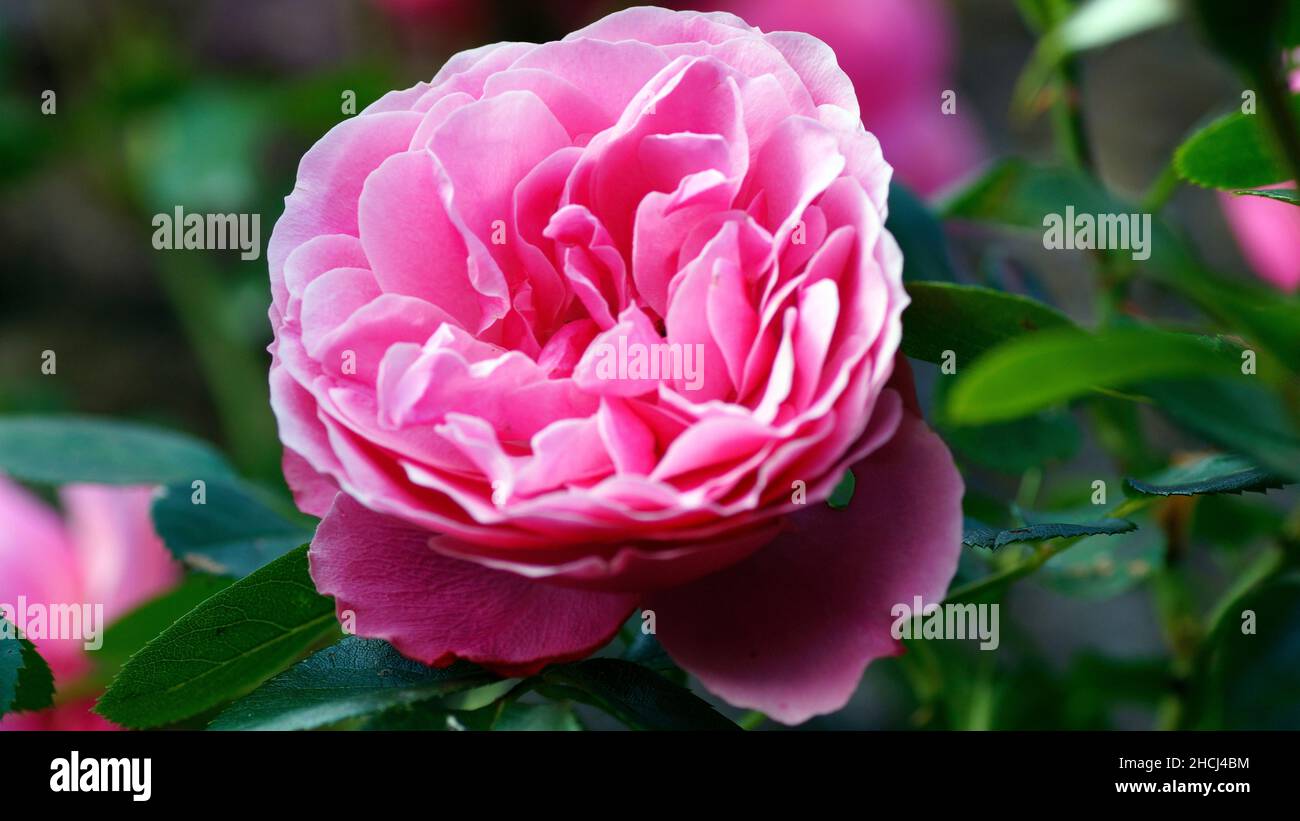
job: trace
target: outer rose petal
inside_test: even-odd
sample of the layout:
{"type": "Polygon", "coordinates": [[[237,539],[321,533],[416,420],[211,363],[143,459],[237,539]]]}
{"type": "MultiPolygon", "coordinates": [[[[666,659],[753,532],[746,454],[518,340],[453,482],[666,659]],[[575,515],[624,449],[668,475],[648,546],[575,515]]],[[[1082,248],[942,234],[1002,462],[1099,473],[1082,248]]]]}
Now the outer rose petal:
{"type": "Polygon", "coordinates": [[[760,710],[782,723],[795,724],[841,708],[851,696],[870,660],[900,652],[890,632],[892,605],[919,597],[940,602],[956,569],[960,548],[962,481],[943,442],[917,418],[906,414],[892,441],[852,469],[858,484],[850,508],[839,512],[820,504],[791,518],[792,528],[746,561],[691,584],[654,594],[646,605],[657,613],[658,635],[667,652],[709,689],[733,705],[760,710]]]}
{"type": "Polygon", "coordinates": [[[320,592],[336,597],[338,612],[354,611],[357,634],[388,640],[405,656],[435,665],[445,665],[460,657],[507,675],[530,675],[550,663],[583,658],[610,640],[638,602],[635,596],[564,589],[444,556],[429,548],[430,532],[368,510],[341,493],[319,527],[309,553],[311,574],[320,592]]]}

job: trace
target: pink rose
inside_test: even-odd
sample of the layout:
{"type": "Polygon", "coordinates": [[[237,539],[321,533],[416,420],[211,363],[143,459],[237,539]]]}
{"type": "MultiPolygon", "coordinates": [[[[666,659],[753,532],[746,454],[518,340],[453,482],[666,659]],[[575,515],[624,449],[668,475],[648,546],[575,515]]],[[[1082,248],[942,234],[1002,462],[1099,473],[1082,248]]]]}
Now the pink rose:
{"type": "Polygon", "coordinates": [[[792,2],[788,0],[713,0],[702,5],[732,11],[765,31],[801,30],[821,39],[835,51],[841,67],[855,85],[864,124],[878,138],[900,180],[921,194],[932,194],[975,170],[984,158],[983,142],[975,122],[967,114],[969,103],[954,98],[955,113],[946,113],[941,106],[944,92],[955,88],[952,75],[956,36],[945,4],[939,0],[819,0],[815,2],[792,2]]]}
{"type": "Polygon", "coordinates": [[[430,82],[390,94],[331,131],[307,153],[269,246],[275,338],[270,380],[289,482],[302,509],[324,516],[310,553],[313,578],[365,636],[386,638],[407,656],[437,665],[464,658],[508,674],[524,674],[601,648],[637,607],[654,610],[658,638],[678,663],[724,699],[791,723],[842,707],[871,659],[900,651],[889,630],[894,603],[942,599],[959,552],[961,482],[946,448],[921,420],[905,365],[895,368],[904,306],[900,251],[883,225],[890,168],[861,122],[854,90],[827,45],[803,33],[764,34],[735,17],[642,7],[611,15],[557,43],[501,43],[456,55],[430,82]],[[848,510],[822,504],[851,465],[858,487],[848,510]],[[661,357],[652,376],[646,352],[661,357]]]}
{"type": "MultiPolygon", "coordinates": [[[[46,609],[54,605],[102,605],[103,622],[95,627],[100,630],[139,604],[173,585],[180,573],[153,529],[150,516],[151,488],[141,487],[113,487],[77,484],[63,487],[60,494],[67,522],[19,486],[0,475],[0,593],[0,604],[17,607],[20,601],[46,609]]],[[[94,699],[85,699],[40,712],[12,714],[0,720],[0,729],[116,729],[115,725],[90,712],[94,699]]],[[[93,663],[85,648],[86,638],[68,637],[38,639],[32,640],[52,670],[58,687],[64,687],[90,671],[93,663]]]]}
{"type": "MultiPolygon", "coordinates": [[[[1261,278],[1284,291],[1293,292],[1300,288],[1300,208],[1291,204],[1250,195],[1238,196],[1224,193],[1218,196],[1229,226],[1234,234],[1247,262],[1261,278]]],[[[1291,91],[1300,93],[1300,70],[1291,74],[1291,91]]],[[[1296,183],[1290,182],[1273,188],[1285,187],[1294,189],[1296,183]]]]}

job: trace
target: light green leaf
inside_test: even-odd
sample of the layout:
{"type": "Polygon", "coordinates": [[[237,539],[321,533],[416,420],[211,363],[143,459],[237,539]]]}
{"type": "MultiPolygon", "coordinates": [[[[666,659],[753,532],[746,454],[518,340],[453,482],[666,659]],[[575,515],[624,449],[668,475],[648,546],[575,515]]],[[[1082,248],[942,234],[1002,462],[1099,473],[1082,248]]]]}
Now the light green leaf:
{"type": "Polygon", "coordinates": [[[121,725],[138,728],[164,725],[200,713],[247,691],[316,644],[338,633],[332,600],[317,593],[308,572],[307,549],[305,545],[223,589],[177,621],[130,659],[97,705],[96,711],[121,725]]]}
{"type": "Polygon", "coordinates": [[[954,425],[983,424],[1018,418],[1079,397],[1095,390],[1122,388],[1147,379],[1240,374],[1239,361],[1205,338],[1138,327],[1118,328],[1095,335],[1067,329],[1047,331],[1006,343],[959,372],[948,403],[947,417],[954,425]]]}
{"type": "MultiPolygon", "coordinates": [[[[1204,187],[1232,190],[1251,189],[1286,181],[1292,176],[1284,161],[1276,151],[1265,120],[1261,115],[1236,112],[1218,119],[1194,133],[1175,152],[1174,163],[1179,176],[1188,181],[1204,187]]],[[[1290,100],[1291,116],[1300,118],[1300,95],[1293,95],[1290,100]]]]}

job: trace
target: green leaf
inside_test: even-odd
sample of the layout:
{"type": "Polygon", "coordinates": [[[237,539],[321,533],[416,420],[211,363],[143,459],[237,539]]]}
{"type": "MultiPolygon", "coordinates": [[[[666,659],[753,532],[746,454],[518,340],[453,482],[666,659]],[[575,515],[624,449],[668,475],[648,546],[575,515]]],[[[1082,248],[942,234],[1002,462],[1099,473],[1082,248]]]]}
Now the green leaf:
{"type": "Polygon", "coordinates": [[[739,730],[737,726],[688,690],[672,683],[662,676],[636,664],[617,659],[599,658],[548,668],[541,676],[546,683],[583,692],[595,704],[631,727],[650,730],[739,730]]]}
{"type": "Polygon", "coordinates": [[[219,453],[205,443],[176,432],[110,419],[57,417],[0,417],[0,470],[20,479],[46,483],[91,482],[105,484],[156,484],[225,478],[232,475],[232,470],[219,453]]]}
{"type": "Polygon", "coordinates": [[[203,505],[193,503],[194,492],[189,483],[167,486],[153,503],[152,514],[156,530],[173,555],[187,565],[206,572],[237,577],[242,577],[311,539],[313,532],[282,516],[251,493],[248,488],[232,482],[211,482],[206,485],[203,505]]]}
{"type": "Polygon", "coordinates": [[[441,670],[404,658],[386,641],[349,636],[336,645],[321,650],[227,707],[209,726],[215,730],[301,730],[335,723],[344,720],[439,697],[495,681],[497,677],[482,668],[461,661],[441,670]]]}
{"type": "Polygon", "coordinates": [[[1293,189],[1282,188],[1278,189],[1250,189],[1233,191],[1236,196],[1254,196],[1288,203],[1293,205],[1300,206],[1300,191],[1293,189]]]}
{"type": "Polygon", "coordinates": [[[1300,730],[1300,701],[1295,696],[1300,690],[1300,573],[1293,571],[1273,581],[1243,600],[1225,619],[1220,630],[1213,636],[1209,680],[1217,697],[1211,700],[1214,711],[1222,713],[1211,721],[1211,725],[1234,729],[1300,730]],[[1246,633],[1247,613],[1253,630],[1246,633]]]}
{"type": "Polygon", "coordinates": [[[634,637],[630,640],[622,655],[623,659],[658,671],[670,669],[676,666],[654,634],[641,632],[638,622],[634,637]]]}
{"type": "MultiPolygon", "coordinates": [[[[1151,258],[1134,271],[1193,301],[1201,310],[1274,353],[1283,364],[1300,363],[1300,299],[1283,295],[1254,282],[1226,278],[1204,268],[1189,251],[1185,242],[1160,219],[1152,219],[1151,258]]],[[[1020,159],[1001,161],[968,186],[952,195],[941,209],[945,218],[972,220],[1041,233],[1046,215],[1063,213],[1067,206],[1073,206],[1077,213],[1134,213],[1141,209],[1110,194],[1092,178],[1074,169],[1030,165],[1020,159]]]]}
{"type": "Polygon", "coordinates": [[[1008,159],[995,164],[981,176],[962,189],[955,192],[940,206],[940,214],[947,219],[959,219],[992,223],[1042,231],[1046,215],[1063,213],[1067,206],[1073,206],[1076,213],[1125,213],[1132,210],[1092,179],[1075,169],[1032,165],[1020,159],[1008,159]]]}
{"type": "Polygon", "coordinates": [[[94,659],[101,675],[107,675],[104,685],[111,681],[112,675],[151,640],[156,637],[197,606],[230,585],[231,579],[203,574],[190,574],[175,588],[139,606],[109,626],[105,632],[103,646],[94,659]]]}
{"type": "Polygon", "coordinates": [[[953,351],[959,371],[986,351],[1012,339],[1046,329],[1075,327],[1067,317],[1049,306],[1029,298],[978,286],[928,282],[908,283],[907,289],[912,301],[904,313],[903,352],[910,357],[936,363],[942,362],[945,350],[953,351]]]}
{"type": "Polygon", "coordinates": [[[904,262],[903,277],[906,282],[923,281],[952,281],[956,280],[949,246],[941,224],[926,205],[905,187],[896,182],[891,182],[889,194],[886,227],[894,237],[903,253],[904,262]]]}
{"type": "Polygon", "coordinates": [[[953,379],[942,375],[936,381],[933,396],[932,424],[949,446],[967,461],[1006,473],[1019,474],[1030,468],[1039,467],[1050,462],[1066,462],[1077,453],[1081,443],[1081,432],[1072,415],[1063,411],[1047,411],[1011,421],[975,426],[953,426],[945,416],[948,395],[953,379]]]}
{"type": "Polygon", "coordinates": [[[0,716],[13,712],[35,711],[50,707],[53,703],[54,685],[51,670],[30,641],[17,637],[17,628],[0,615],[0,716]]]}
{"type": "Polygon", "coordinates": [[[1259,384],[1241,378],[1166,380],[1141,384],[1140,390],[1155,400],[1162,414],[1176,425],[1201,437],[1212,444],[1249,458],[1279,476],[1300,480],[1300,435],[1291,416],[1279,398],[1259,384]]]}
{"type": "Polygon", "coordinates": [[[1105,518],[1090,522],[1044,522],[1006,529],[991,528],[975,520],[967,519],[963,535],[963,545],[995,550],[1011,543],[1036,542],[1059,538],[1073,538],[1083,536],[1122,534],[1135,530],[1136,524],[1125,519],[1105,518]]]}
{"type": "Polygon", "coordinates": [[[1008,342],[960,371],[948,402],[947,417],[955,425],[990,423],[1018,418],[1079,397],[1096,390],[1122,388],[1147,379],[1240,373],[1239,361],[1224,352],[1221,346],[1206,338],[1128,326],[1093,335],[1068,329],[1048,331],[1008,342]]]}
{"type": "MultiPolygon", "coordinates": [[[[1278,155],[1264,118],[1258,114],[1236,112],[1218,119],[1194,133],[1174,153],[1174,166],[1181,178],[1204,187],[1232,190],[1251,189],[1286,181],[1292,176],[1283,158],[1278,155]]],[[[1290,97],[1290,109],[1292,117],[1300,117],[1300,94],[1290,97]]]]}
{"type": "Polygon", "coordinates": [[[1163,565],[1165,550],[1164,534],[1159,528],[1143,526],[1130,532],[1111,532],[1086,538],[1048,560],[1036,576],[1047,586],[1065,595],[1099,598],[1108,598],[1121,594],[1146,580],[1163,565]]]}
{"type": "Polygon", "coordinates": [[[1163,496],[1255,492],[1281,488],[1286,482],[1248,461],[1236,456],[1225,454],[1215,454],[1188,464],[1171,467],[1143,481],[1131,477],[1127,479],[1128,485],[1142,494],[1163,496]]]}
{"type": "Polygon", "coordinates": [[[506,706],[491,729],[501,731],[582,731],[583,727],[568,705],[561,703],[529,704],[518,702],[512,702],[506,706]]]}
{"type": "Polygon", "coordinates": [[[129,660],[95,708],[98,713],[124,726],[137,728],[163,725],[192,716],[246,692],[317,643],[338,632],[332,600],[317,593],[308,572],[306,544],[217,593],[173,624],[129,660]]]}
{"type": "Polygon", "coordinates": [[[852,500],[856,485],[856,480],[851,470],[846,470],[840,481],[836,486],[827,500],[827,504],[834,509],[844,509],[848,507],[852,500]]]}

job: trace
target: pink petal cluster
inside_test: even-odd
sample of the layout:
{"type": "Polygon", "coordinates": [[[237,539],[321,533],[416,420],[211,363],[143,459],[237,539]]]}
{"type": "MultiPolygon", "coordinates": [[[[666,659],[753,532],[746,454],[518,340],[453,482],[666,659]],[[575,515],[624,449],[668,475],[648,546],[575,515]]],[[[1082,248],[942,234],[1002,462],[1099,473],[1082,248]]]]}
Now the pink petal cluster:
{"type": "Polygon", "coordinates": [[[358,634],[388,639],[407,656],[440,665],[461,657],[512,675],[587,655],[609,640],[636,607],[653,610],[659,639],[678,662],[724,699],[793,723],[843,706],[870,659],[898,651],[888,631],[893,603],[942,598],[959,551],[961,480],[944,445],[921,421],[905,365],[895,368],[905,296],[898,245],[883,227],[891,169],[861,121],[857,96],[830,48],[806,33],[764,33],[736,17],[642,7],[611,15],[555,43],[501,43],[456,55],[430,82],[392,93],[328,133],[306,155],[269,245],[274,337],[270,380],[290,484],[302,509],[324,516],[309,556],[316,585],[354,615],[358,634]],[[698,354],[699,372],[609,370],[609,355],[674,347],[698,354]],[[822,504],[850,466],[858,484],[850,509],[835,511],[822,504]]]}
{"type": "MultiPolygon", "coordinates": [[[[0,603],[17,606],[20,599],[46,607],[53,605],[103,605],[104,626],[172,585],[180,575],[177,567],[154,531],[150,517],[151,489],[146,487],[114,487],[80,484],[64,486],[59,493],[66,520],[18,485],[0,475],[0,593],[0,603]]],[[[94,699],[84,699],[36,713],[11,714],[0,720],[0,729],[38,730],[43,729],[74,730],[117,729],[114,725],[90,711],[94,699]]],[[[33,641],[54,674],[57,688],[71,684],[91,670],[93,661],[85,651],[83,639],[61,638],[33,641]]]]}

